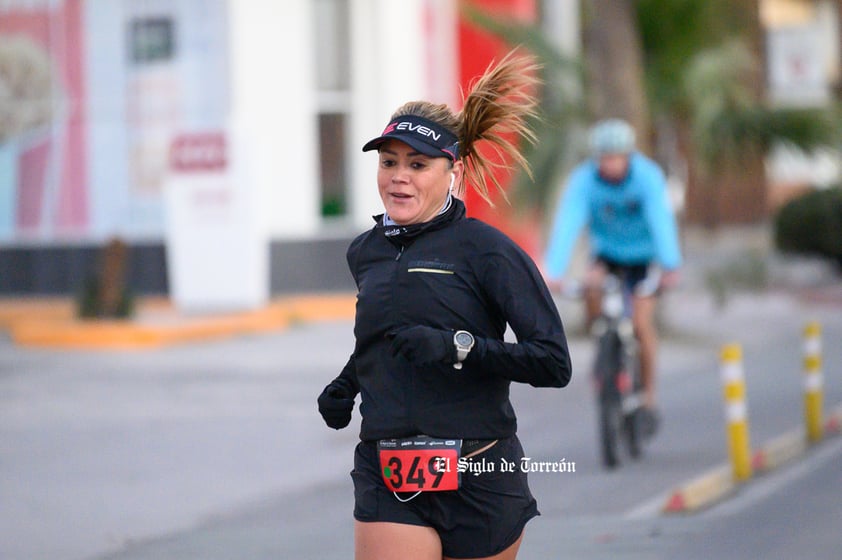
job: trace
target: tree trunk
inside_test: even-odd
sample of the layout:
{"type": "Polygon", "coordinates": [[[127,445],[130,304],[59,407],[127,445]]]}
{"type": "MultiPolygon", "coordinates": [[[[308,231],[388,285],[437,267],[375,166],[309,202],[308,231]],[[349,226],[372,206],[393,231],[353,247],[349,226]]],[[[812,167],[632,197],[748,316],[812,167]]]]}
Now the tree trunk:
{"type": "MultiPolygon", "coordinates": [[[[758,223],[767,217],[767,183],[763,154],[746,150],[739,155],[739,165],[723,166],[704,174],[699,165],[689,164],[689,175],[686,200],[686,222],[713,228],[725,224],[758,223]]],[[[766,89],[764,35],[760,22],[758,0],[734,0],[734,10],[747,24],[745,31],[749,46],[757,63],[753,71],[742,77],[759,104],[764,97],[766,89]]],[[[692,147],[686,153],[689,161],[695,157],[692,147]]],[[[685,130],[685,141],[689,142],[689,133],[685,130]]]]}
{"type": "Polygon", "coordinates": [[[588,82],[587,98],[590,111],[598,119],[613,117],[626,119],[637,131],[639,148],[644,152],[651,154],[651,125],[644,83],[643,56],[634,2],[630,0],[584,0],[583,40],[588,82]]]}
{"type": "Polygon", "coordinates": [[[713,229],[720,225],[758,223],[767,217],[767,192],[764,160],[761,154],[746,154],[741,160],[739,167],[724,167],[711,174],[705,174],[696,163],[692,150],[687,152],[688,162],[688,180],[686,192],[685,217],[687,223],[701,225],[713,229]]]}

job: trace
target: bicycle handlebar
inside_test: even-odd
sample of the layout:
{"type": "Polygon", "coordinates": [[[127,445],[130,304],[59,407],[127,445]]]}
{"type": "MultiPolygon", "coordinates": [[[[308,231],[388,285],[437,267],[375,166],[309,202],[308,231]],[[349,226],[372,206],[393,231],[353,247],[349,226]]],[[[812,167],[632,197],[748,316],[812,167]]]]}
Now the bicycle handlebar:
{"type": "MultiPolygon", "coordinates": [[[[644,297],[650,297],[659,295],[664,291],[665,287],[663,282],[664,276],[664,272],[660,267],[651,266],[645,278],[638,283],[633,292],[635,296],[644,297]]],[[[558,293],[563,297],[567,299],[582,299],[587,288],[585,283],[580,280],[574,279],[568,281],[562,282],[558,293]]],[[[621,280],[616,274],[607,273],[601,288],[604,290],[612,281],[610,278],[621,280]]]]}

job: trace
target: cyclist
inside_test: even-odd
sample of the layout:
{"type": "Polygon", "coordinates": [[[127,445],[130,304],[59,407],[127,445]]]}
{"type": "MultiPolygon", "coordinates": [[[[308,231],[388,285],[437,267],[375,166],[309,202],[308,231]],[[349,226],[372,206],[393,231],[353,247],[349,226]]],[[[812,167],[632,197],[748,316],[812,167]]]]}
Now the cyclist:
{"type": "Polygon", "coordinates": [[[635,131],[627,122],[619,119],[607,119],[592,126],[589,139],[591,157],[577,166],[570,174],[567,186],[556,213],[545,257],[545,273],[551,286],[559,287],[568,267],[577,238],[584,227],[588,225],[592,257],[585,278],[586,307],[589,323],[599,312],[601,287],[607,272],[619,273],[626,279],[633,294],[633,324],[639,341],[641,374],[644,391],[644,406],[647,432],[654,433],[657,422],[655,380],[657,333],[654,321],[655,300],[653,290],[641,290],[653,264],[661,268],[660,287],[669,287],[676,283],[682,259],[679,247],[675,218],[668,202],[664,173],[658,165],[635,149],[635,131]]]}

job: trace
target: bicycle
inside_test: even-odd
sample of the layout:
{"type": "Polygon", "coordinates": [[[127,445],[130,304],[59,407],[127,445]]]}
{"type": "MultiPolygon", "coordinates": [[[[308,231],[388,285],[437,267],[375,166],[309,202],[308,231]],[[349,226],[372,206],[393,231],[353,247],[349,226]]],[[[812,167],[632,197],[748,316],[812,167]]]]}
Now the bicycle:
{"type": "MultiPolygon", "coordinates": [[[[621,450],[620,441],[624,443],[626,453],[633,459],[638,459],[642,454],[642,446],[646,436],[642,394],[643,386],[638,353],[638,344],[632,321],[632,295],[654,295],[660,288],[660,273],[653,270],[647,278],[638,285],[633,294],[624,278],[614,273],[607,273],[602,286],[600,312],[593,322],[590,333],[596,340],[596,349],[593,364],[593,377],[598,406],[599,442],[603,465],[608,468],[614,468],[620,464],[621,450]]],[[[580,299],[584,290],[579,286],[571,291],[580,299]]]]}

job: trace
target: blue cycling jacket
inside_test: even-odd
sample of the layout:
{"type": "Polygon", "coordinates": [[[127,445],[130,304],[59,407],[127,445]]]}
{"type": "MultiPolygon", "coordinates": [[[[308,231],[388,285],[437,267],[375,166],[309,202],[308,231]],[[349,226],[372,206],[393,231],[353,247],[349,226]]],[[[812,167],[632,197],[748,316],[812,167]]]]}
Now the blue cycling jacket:
{"type": "Polygon", "coordinates": [[[680,267],[681,260],[675,219],[668,203],[665,177],[658,164],[639,153],[632,153],[630,160],[629,174],[620,184],[614,184],[603,180],[598,173],[596,162],[591,159],[582,163],[573,170],[556,214],[545,257],[545,272],[549,278],[557,278],[564,275],[568,267],[576,241],[583,227],[589,225],[591,248],[593,254],[621,264],[639,264],[655,262],[668,270],[680,267]]]}

